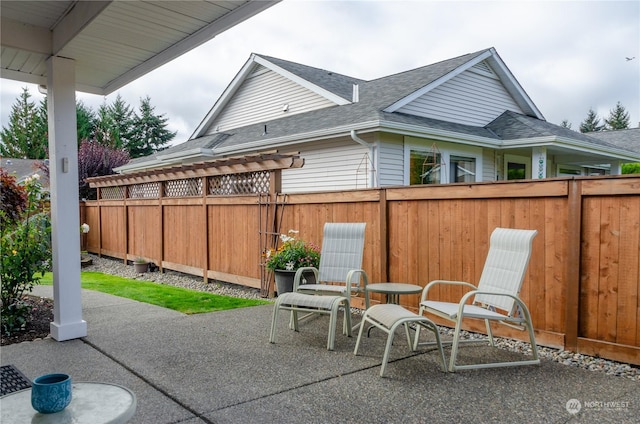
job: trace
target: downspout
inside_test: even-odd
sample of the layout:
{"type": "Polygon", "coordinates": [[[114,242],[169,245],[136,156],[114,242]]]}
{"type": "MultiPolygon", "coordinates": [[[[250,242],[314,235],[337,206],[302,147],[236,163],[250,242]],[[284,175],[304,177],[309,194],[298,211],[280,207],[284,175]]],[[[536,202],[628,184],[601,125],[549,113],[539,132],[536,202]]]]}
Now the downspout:
{"type": "Polygon", "coordinates": [[[368,149],[372,167],[370,173],[370,181],[369,188],[373,188],[376,187],[375,180],[376,182],[375,155],[375,144],[373,143],[369,144],[369,143],[357,136],[356,130],[351,130],[351,133],[350,133],[352,140],[368,149]]]}

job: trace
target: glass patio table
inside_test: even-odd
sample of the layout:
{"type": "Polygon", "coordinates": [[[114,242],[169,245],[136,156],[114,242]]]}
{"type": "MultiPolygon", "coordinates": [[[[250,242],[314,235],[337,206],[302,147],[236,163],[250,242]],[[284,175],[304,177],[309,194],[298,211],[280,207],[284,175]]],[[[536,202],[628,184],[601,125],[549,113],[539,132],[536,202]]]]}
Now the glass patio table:
{"type": "Polygon", "coordinates": [[[85,423],[89,424],[112,423],[125,423],[133,417],[136,409],[136,395],[127,388],[114,384],[90,382],[78,382],[72,384],[72,399],[70,404],[62,411],[50,414],[42,414],[33,409],[31,402],[31,388],[11,393],[0,398],[0,422],[16,424],[49,423],[85,423]]]}
{"type": "Polygon", "coordinates": [[[423,287],[413,284],[389,282],[383,283],[375,283],[366,285],[367,297],[370,292],[385,294],[385,302],[388,303],[399,304],[399,299],[400,295],[416,294],[422,292],[423,287]]]}

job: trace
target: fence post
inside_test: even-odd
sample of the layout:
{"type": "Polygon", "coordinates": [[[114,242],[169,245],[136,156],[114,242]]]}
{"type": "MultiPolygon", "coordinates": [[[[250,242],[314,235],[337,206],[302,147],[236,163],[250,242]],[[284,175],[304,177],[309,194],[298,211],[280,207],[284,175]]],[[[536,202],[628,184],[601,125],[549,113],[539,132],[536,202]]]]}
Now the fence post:
{"type": "Polygon", "coordinates": [[[203,218],[203,224],[204,228],[202,230],[205,235],[204,240],[203,252],[204,256],[202,263],[203,267],[203,281],[206,285],[209,281],[208,277],[209,261],[209,227],[207,199],[208,189],[208,177],[205,176],[201,178],[202,194],[201,200],[203,206],[202,210],[204,215],[203,218]]]}
{"type": "Polygon", "coordinates": [[[382,188],[379,191],[379,229],[380,243],[379,245],[380,281],[388,281],[388,269],[389,263],[388,256],[389,232],[387,208],[387,190],[382,188]]]}
{"type": "Polygon", "coordinates": [[[565,348],[565,350],[577,352],[577,342],[579,327],[579,317],[581,263],[582,205],[582,189],[580,180],[573,179],[568,181],[568,205],[567,244],[567,260],[565,266],[566,294],[565,348]]]}

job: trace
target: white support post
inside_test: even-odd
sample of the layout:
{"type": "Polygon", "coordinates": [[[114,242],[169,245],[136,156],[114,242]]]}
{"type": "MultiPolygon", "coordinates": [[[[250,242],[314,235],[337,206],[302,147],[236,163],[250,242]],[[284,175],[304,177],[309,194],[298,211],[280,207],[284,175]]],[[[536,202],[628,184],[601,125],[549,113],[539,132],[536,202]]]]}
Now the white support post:
{"type": "Polygon", "coordinates": [[[621,175],[622,173],[622,164],[620,160],[612,160],[610,166],[610,175],[621,175]]]}
{"type": "Polygon", "coordinates": [[[87,336],[87,323],[82,318],[80,274],[80,239],[77,140],[75,90],[75,60],[53,56],[47,61],[47,94],[49,145],[52,231],[54,311],[54,320],[49,327],[54,340],[63,341],[87,336]]]}
{"type": "Polygon", "coordinates": [[[547,151],[546,147],[534,147],[532,150],[532,179],[543,179],[547,177],[547,151]]]}

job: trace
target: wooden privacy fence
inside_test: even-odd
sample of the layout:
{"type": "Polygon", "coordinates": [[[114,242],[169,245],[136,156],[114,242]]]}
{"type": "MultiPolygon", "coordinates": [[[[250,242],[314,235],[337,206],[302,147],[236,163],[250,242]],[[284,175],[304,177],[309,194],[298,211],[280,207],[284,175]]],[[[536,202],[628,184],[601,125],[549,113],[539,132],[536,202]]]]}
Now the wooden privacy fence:
{"type": "MultiPolygon", "coordinates": [[[[463,280],[476,283],[483,267],[491,232],[497,226],[538,230],[528,271],[521,294],[531,311],[538,342],[545,345],[640,365],[640,176],[590,177],[528,181],[401,187],[334,192],[289,194],[284,205],[276,207],[277,183],[270,186],[270,204],[277,212],[269,215],[285,232],[289,229],[299,230],[299,238],[321,244],[324,222],[367,222],[364,266],[372,282],[384,281],[407,282],[423,286],[433,279],[463,280]]],[[[219,195],[201,194],[173,197],[164,196],[166,181],[160,181],[155,197],[136,198],[126,194],[140,192],[139,184],[121,182],[122,198],[101,198],[81,204],[81,215],[91,228],[87,240],[87,249],[94,253],[130,260],[139,256],[147,258],[162,268],[259,288],[261,281],[265,205],[260,203],[257,195],[219,195]]],[[[435,293],[440,300],[455,301],[463,294],[460,288],[443,288],[435,293]]],[[[495,334],[524,339],[522,332],[499,325],[495,334]]],[[[416,310],[419,300],[419,294],[401,297],[402,305],[416,310]]],[[[469,329],[482,332],[484,324],[471,322],[469,329]]],[[[277,182],[279,171],[275,170],[271,180],[277,182]]]]}

